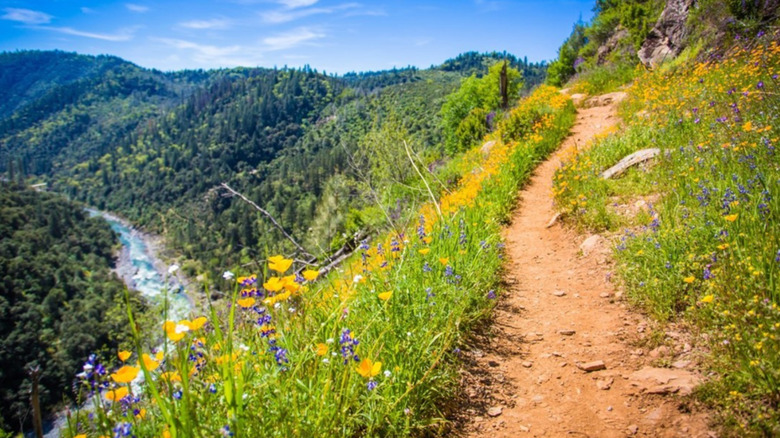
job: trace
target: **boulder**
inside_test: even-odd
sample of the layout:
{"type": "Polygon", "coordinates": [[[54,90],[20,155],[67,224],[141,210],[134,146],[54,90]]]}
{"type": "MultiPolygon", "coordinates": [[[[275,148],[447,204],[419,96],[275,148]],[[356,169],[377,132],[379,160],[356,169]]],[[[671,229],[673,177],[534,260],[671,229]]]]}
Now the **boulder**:
{"type": "Polygon", "coordinates": [[[618,48],[621,41],[629,36],[629,32],[621,26],[618,26],[613,33],[597,50],[597,64],[602,65],[608,61],[608,56],[618,48]]]}
{"type": "Polygon", "coordinates": [[[686,24],[688,13],[695,0],[667,0],[666,6],[658,20],[638,51],[638,56],[641,62],[649,68],[654,68],[666,60],[672,59],[680,53],[684,46],[684,41],[688,31],[686,24]]]}

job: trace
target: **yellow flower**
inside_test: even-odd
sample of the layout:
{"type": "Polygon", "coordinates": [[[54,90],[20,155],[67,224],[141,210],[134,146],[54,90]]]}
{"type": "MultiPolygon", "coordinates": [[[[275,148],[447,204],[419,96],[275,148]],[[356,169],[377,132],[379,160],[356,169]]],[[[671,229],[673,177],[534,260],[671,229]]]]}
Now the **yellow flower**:
{"type": "Polygon", "coordinates": [[[114,381],[118,383],[127,383],[132,381],[137,375],[140,369],[141,368],[126,365],[119,369],[116,373],[112,373],[111,376],[114,381]]]}
{"type": "Polygon", "coordinates": [[[77,435],[76,435],[72,438],[87,438],[87,435],[85,434],[79,434],[77,435]]]}
{"type": "Polygon", "coordinates": [[[277,292],[281,290],[284,286],[282,279],[275,277],[271,277],[264,284],[263,282],[263,287],[267,290],[271,292],[277,292]]]}
{"type": "Polygon", "coordinates": [[[694,282],[695,281],[695,277],[694,276],[690,276],[683,279],[684,282],[689,284],[694,282]]]}
{"type": "Polygon", "coordinates": [[[418,252],[423,255],[425,255],[429,253],[430,252],[430,248],[423,248],[425,249],[420,249],[418,252]]]}
{"type": "Polygon", "coordinates": [[[357,372],[362,376],[366,378],[371,378],[377,375],[381,372],[381,362],[374,362],[370,359],[367,358],[362,360],[357,368],[357,372]]]}
{"type": "Polygon", "coordinates": [[[145,366],[149,371],[153,371],[159,367],[159,362],[151,358],[152,357],[148,354],[144,353],[142,356],[142,359],[145,366]]]}
{"type": "Polygon", "coordinates": [[[186,320],[183,320],[178,323],[169,320],[164,322],[163,327],[167,337],[174,342],[181,340],[190,329],[190,322],[186,320]]]}
{"type": "Polygon", "coordinates": [[[282,273],[286,272],[290,267],[294,261],[291,259],[285,259],[282,255],[278,255],[274,256],[268,258],[269,265],[269,269],[282,273]]]}
{"type": "Polygon", "coordinates": [[[747,121],[742,127],[743,131],[748,132],[752,131],[753,128],[752,123],[751,121],[747,121]]]}
{"type": "Polygon", "coordinates": [[[319,272],[315,270],[307,270],[303,271],[303,277],[308,281],[312,281],[318,278],[319,272]]]}
{"type": "Polygon", "coordinates": [[[256,300],[252,297],[249,297],[237,300],[237,304],[241,307],[243,308],[247,308],[251,307],[255,304],[256,300]]]}
{"type": "Polygon", "coordinates": [[[168,430],[164,430],[162,434],[162,438],[171,438],[171,435],[169,431],[168,430]]]}
{"type": "Polygon", "coordinates": [[[702,303],[710,303],[714,300],[714,296],[711,294],[704,296],[701,300],[702,303]]]}
{"type": "Polygon", "coordinates": [[[208,320],[205,316],[201,316],[192,321],[190,325],[191,330],[195,331],[201,329],[205,324],[208,320]]]}
{"type": "Polygon", "coordinates": [[[390,299],[392,295],[392,291],[388,291],[386,292],[380,293],[378,294],[378,298],[384,301],[386,301],[390,299]]]}
{"type": "Polygon", "coordinates": [[[181,378],[178,372],[174,371],[172,372],[165,372],[160,375],[160,379],[167,382],[180,382],[181,378]]]}
{"type": "Polygon", "coordinates": [[[318,343],[315,348],[315,351],[318,356],[322,356],[326,355],[328,351],[328,346],[324,343],[318,343]]]}
{"type": "Polygon", "coordinates": [[[144,419],[146,416],[146,412],[147,412],[145,408],[141,408],[137,414],[134,416],[139,419],[144,419]]]}
{"type": "Polygon", "coordinates": [[[445,266],[448,265],[449,261],[449,258],[439,258],[439,262],[443,265],[445,266]]]}
{"type": "Polygon", "coordinates": [[[157,361],[161,361],[162,360],[164,356],[164,352],[161,350],[155,354],[155,358],[157,361]]]}
{"type": "Polygon", "coordinates": [[[127,360],[131,355],[131,352],[122,350],[124,351],[118,351],[118,358],[123,362],[127,360]]]}
{"type": "Polygon", "coordinates": [[[108,401],[116,402],[128,395],[129,391],[127,387],[122,386],[113,390],[106,392],[105,397],[108,401]]]}
{"type": "Polygon", "coordinates": [[[727,221],[732,222],[736,221],[738,214],[730,214],[732,215],[727,215],[723,218],[727,221]]]}

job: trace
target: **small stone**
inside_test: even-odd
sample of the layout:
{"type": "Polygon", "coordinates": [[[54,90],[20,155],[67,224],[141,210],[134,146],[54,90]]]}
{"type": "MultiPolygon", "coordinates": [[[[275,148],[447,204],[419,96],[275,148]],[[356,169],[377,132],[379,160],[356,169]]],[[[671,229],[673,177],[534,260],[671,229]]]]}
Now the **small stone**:
{"type": "Polygon", "coordinates": [[[614,378],[609,378],[605,379],[600,379],[596,381],[596,386],[601,390],[609,390],[614,382],[614,378]]]}
{"type": "Polygon", "coordinates": [[[612,295],[607,292],[602,292],[599,296],[602,298],[608,298],[612,295]]]}
{"type": "Polygon", "coordinates": [[[679,360],[672,363],[672,367],[680,369],[685,368],[690,364],[690,361],[679,360]]]}
{"type": "Polygon", "coordinates": [[[499,363],[495,361],[491,360],[487,362],[490,367],[498,367],[499,365],[499,363]]]}
{"type": "Polygon", "coordinates": [[[563,354],[559,352],[554,351],[553,353],[552,351],[552,356],[559,357],[563,357],[563,354]]]}
{"type": "Polygon", "coordinates": [[[491,417],[497,417],[501,415],[502,413],[502,408],[497,406],[498,407],[492,407],[488,409],[487,414],[491,417]]]}
{"type": "Polygon", "coordinates": [[[477,416],[473,418],[475,423],[480,423],[484,421],[484,418],[480,416],[477,416]]]}
{"type": "Polygon", "coordinates": [[[569,329],[565,329],[563,330],[559,330],[559,334],[566,336],[571,336],[575,334],[577,332],[574,330],[569,329]]]}
{"type": "Polygon", "coordinates": [[[597,371],[607,369],[605,364],[602,360],[592,361],[592,362],[576,364],[578,368],[584,371],[589,372],[597,371]]]}
{"type": "Polygon", "coordinates": [[[533,363],[529,361],[524,361],[523,363],[522,361],[522,366],[526,368],[531,368],[533,365],[533,363]]]}
{"type": "Polygon", "coordinates": [[[650,351],[649,354],[650,357],[655,358],[663,357],[669,355],[670,351],[669,347],[663,345],[655,349],[650,351]]]}
{"type": "Polygon", "coordinates": [[[555,290],[553,293],[554,296],[561,297],[565,295],[567,293],[561,290],[555,290]]]}
{"type": "Polygon", "coordinates": [[[686,352],[686,353],[691,351],[692,349],[691,345],[689,343],[685,343],[683,347],[683,351],[686,352]]]}
{"type": "Polygon", "coordinates": [[[519,431],[524,432],[529,432],[530,430],[530,428],[526,426],[522,425],[518,425],[517,428],[519,431]]]}
{"type": "Polygon", "coordinates": [[[631,425],[629,425],[627,429],[630,434],[632,435],[636,435],[638,432],[639,428],[637,425],[633,424],[631,425]]]}
{"type": "Polygon", "coordinates": [[[605,409],[609,412],[611,412],[613,409],[613,407],[611,406],[609,406],[605,409]]]}
{"type": "Polygon", "coordinates": [[[561,362],[559,366],[562,367],[568,366],[567,365],[567,363],[565,362],[561,362]]]}

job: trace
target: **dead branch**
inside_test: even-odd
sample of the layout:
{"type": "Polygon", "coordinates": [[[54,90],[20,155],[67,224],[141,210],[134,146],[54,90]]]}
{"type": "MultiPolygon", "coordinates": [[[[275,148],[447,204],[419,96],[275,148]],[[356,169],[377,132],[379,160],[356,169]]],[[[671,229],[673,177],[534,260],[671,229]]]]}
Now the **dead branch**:
{"type": "Polygon", "coordinates": [[[313,258],[313,256],[294,239],[276,220],[269,212],[262,208],[242,194],[236,191],[223,182],[221,186],[234,195],[239,197],[267,217],[268,217],[275,227],[280,230],[283,235],[302,253],[307,256],[313,258]]]}

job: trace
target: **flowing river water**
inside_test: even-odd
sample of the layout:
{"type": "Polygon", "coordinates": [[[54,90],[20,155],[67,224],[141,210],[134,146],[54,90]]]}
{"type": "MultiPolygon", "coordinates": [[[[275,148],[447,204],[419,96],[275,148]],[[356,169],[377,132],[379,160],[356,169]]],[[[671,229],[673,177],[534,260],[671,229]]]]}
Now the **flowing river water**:
{"type": "MultiPolygon", "coordinates": [[[[167,292],[168,304],[167,318],[174,320],[186,318],[193,308],[193,302],[175,272],[169,272],[169,267],[157,257],[156,250],[159,246],[156,239],[149,235],[135,229],[127,222],[109,213],[92,209],[88,209],[90,216],[100,216],[108,222],[113,231],[117,233],[122,246],[117,258],[115,270],[129,288],[138,291],[147,301],[152,306],[162,304],[167,292]]],[[[61,412],[52,420],[44,423],[45,438],[58,438],[62,430],[67,426],[65,414],[61,412]]],[[[24,435],[33,437],[35,433],[29,432],[24,435]]]]}

